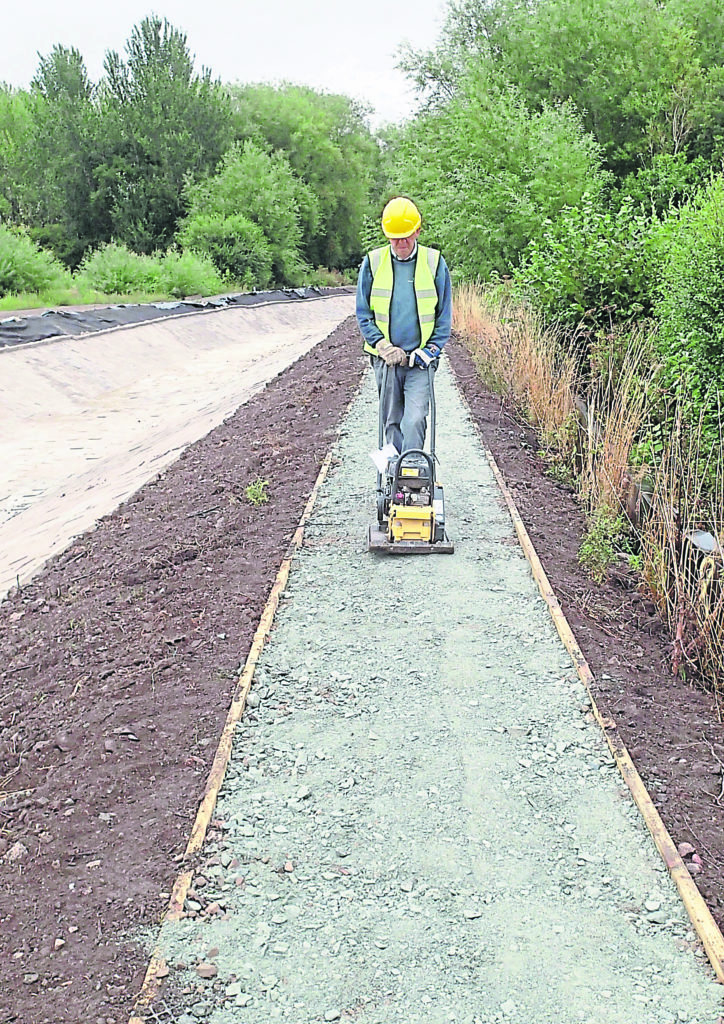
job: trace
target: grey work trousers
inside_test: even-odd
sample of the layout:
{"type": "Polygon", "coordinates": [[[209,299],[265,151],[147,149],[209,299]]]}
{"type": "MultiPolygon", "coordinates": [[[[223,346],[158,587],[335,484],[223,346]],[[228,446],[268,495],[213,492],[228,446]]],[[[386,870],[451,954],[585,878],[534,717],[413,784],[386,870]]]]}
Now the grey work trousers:
{"type": "Polygon", "coordinates": [[[377,383],[385,432],[385,441],[394,445],[398,452],[414,449],[423,449],[426,435],[429,404],[429,385],[427,369],[406,366],[390,366],[387,370],[386,394],[382,394],[385,364],[381,357],[371,356],[377,383]]]}

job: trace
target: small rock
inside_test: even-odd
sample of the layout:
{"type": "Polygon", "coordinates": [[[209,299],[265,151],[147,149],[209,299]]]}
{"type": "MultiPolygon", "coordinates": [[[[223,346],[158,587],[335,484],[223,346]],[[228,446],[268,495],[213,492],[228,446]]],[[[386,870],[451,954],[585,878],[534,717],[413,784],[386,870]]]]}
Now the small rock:
{"type": "Polygon", "coordinates": [[[235,982],[226,987],[225,993],[228,998],[232,998],[237,996],[241,994],[241,985],[239,982],[235,982]]]}
{"type": "Polygon", "coordinates": [[[206,980],[209,980],[215,977],[218,973],[218,968],[215,964],[203,962],[196,966],[196,972],[199,977],[206,980]]]}
{"type": "Polygon", "coordinates": [[[64,939],[57,937],[54,942],[54,951],[58,951],[64,947],[66,943],[64,939]]]}
{"type": "Polygon", "coordinates": [[[299,801],[310,799],[311,795],[311,788],[304,786],[298,789],[296,795],[296,799],[299,801]]]}
{"type": "Polygon", "coordinates": [[[287,873],[291,873],[294,869],[294,865],[292,861],[286,861],[284,865],[284,871],[287,873]]]}
{"type": "Polygon", "coordinates": [[[683,858],[690,856],[695,853],[695,848],[690,843],[684,842],[678,845],[678,849],[679,855],[683,858]]]}
{"type": "Polygon", "coordinates": [[[325,1013],[324,1018],[325,1022],[331,1022],[336,1021],[340,1019],[341,1015],[340,1011],[334,1010],[330,1010],[325,1013]]]}
{"type": "Polygon", "coordinates": [[[250,708],[254,709],[258,707],[260,703],[260,698],[258,694],[251,692],[247,696],[246,701],[246,705],[250,708]]]}
{"type": "Polygon", "coordinates": [[[33,972],[24,974],[23,979],[23,983],[27,985],[35,984],[39,979],[39,974],[33,972]]]}
{"type": "Polygon", "coordinates": [[[659,910],[661,905],[659,900],[650,899],[645,902],[645,906],[646,910],[650,912],[654,912],[659,910]]]}
{"type": "Polygon", "coordinates": [[[5,859],[11,863],[16,863],[28,856],[29,852],[26,846],[22,842],[16,841],[10,848],[5,859]]]}
{"type": "Polygon", "coordinates": [[[501,1005],[501,1009],[502,1013],[506,1016],[513,1016],[516,1012],[516,1004],[512,1000],[508,1000],[501,1005]]]}
{"type": "Polygon", "coordinates": [[[464,910],[464,917],[469,920],[474,920],[482,917],[483,912],[482,909],[476,908],[469,908],[464,910]]]}
{"type": "Polygon", "coordinates": [[[660,910],[655,912],[649,913],[646,915],[646,919],[651,923],[656,924],[662,924],[666,923],[667,919],[667,915],[665,911],[660,910]]]}
{"type": "Polygon", "coordinates": [[[219,947],[212,947],[207,953],[207,960],[210,961],[216,959],[219,955],[219,947]]]}

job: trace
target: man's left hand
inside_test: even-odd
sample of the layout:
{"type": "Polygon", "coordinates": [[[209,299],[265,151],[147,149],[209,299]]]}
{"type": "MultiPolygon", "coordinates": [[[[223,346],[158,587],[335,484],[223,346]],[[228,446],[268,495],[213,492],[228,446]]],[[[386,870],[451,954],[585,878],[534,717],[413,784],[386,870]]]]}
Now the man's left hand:
{"type": "Polygon", "coordinates": [[[410,355],[410,359],[409,363],[410,367],[415,367],[426,368],[432,363],[439,358],[442,349],[433,342],[424,347],[414,350],[410,355]]]}

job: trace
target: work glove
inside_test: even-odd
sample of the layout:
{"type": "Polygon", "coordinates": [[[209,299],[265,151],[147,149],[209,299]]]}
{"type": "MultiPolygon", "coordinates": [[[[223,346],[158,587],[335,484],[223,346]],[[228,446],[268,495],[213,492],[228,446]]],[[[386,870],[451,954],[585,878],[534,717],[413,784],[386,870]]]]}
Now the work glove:
{"type": "Polygon", "coordinates": [[[407,353],[402,349],[393,345],[385,339],[381,339],[378,343],[376,347],[377,352],[388,366],[402,365],[406,363],[408,358],[407,353]]]}
{"type": "Polygon", "coordinates": [[[409,361],[410,367],[414,367],[427,368],[433,361],[437,360],[441,352],[441,348],[434,343],[430,343],[426,346],[415,350],[410,354],[409,361]]]}

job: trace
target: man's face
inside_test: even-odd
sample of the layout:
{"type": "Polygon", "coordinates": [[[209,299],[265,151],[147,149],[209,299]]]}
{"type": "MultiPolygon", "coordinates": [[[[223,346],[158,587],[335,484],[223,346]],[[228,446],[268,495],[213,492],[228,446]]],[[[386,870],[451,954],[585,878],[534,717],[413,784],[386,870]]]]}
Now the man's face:
{"type": "Polygon", "coordinates": [[[393,238],[389,239],[392,250],[395,256],[399,259],[406,259],[412,255],[417,239],[420,233],[420,227],[415,232],[404,238],[393,238]]]}

